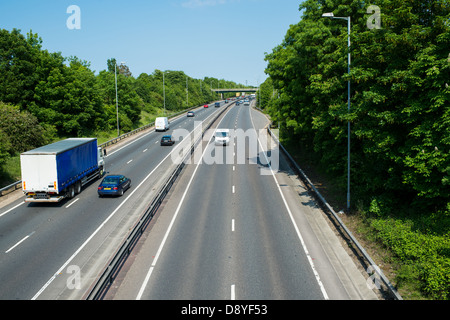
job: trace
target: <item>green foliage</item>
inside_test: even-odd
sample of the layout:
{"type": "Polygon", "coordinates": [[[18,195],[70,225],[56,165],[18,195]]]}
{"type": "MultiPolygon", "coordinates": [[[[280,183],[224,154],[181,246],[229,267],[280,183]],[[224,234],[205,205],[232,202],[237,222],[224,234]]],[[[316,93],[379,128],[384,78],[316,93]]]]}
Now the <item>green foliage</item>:
{"type": "MultiPolygon", "coordinates": [[[[282,137],[291,145],[300,145],[303,151],[313,154],[323,168],[342,185],[346,185],[347,139],[347,121],[351,122],[351,183],[354,202],[359,201],[375,218],[384,219],[387,215],[396,216],[405,211],[410,215],[438,216],[434,223],[441,223],[450,212],[450,91],[449,85],[450,65],[449,61],[450,35],[450,1],[403,1],[378,0],[369,4],[380,6],[381,29],[368,29],[367,24],[370,14],[366,13],[368,5],[356,0],[321,1],[307,0],[300,5],[303,15],[300,22],[290,27],[282,43],[266,55],[268,80],[261,86],[261,105],[280,124],[282,137]],[[333,12],[336,17],[351,17],[351,73],[347,74],[347,21],[321,17],[324,12],[333,12]],[[347,81],[351,81],[351,111],[347,111],[347,81]],[[277,93],[270,96],[269,91],[277,93]]],[[[436,266],[448,268],[448,250],[434,250],[435,240],[431,241],[428,232],[419,237],[423,244],[411,241],[418,234],[396,227],[390,236],[380,235],[388,246],[392,246],[397,255],[405,260],[427,256],[421,250],[435,253],[436,266]]],[[[448,297],[448,278],[440,277],[442,272],[428,264],[422,267],[419,273],[425,284],[423,289],[434,297],[448,297]]]]}
{"type": "MultiPolygon", "coordinates": [[[[117,65],[116,58],[111,58],[106,61],[106,70],[101,71],[96,75],[90,68],[90,63],[75,57],[64,58],[60,53],[52,53],[42,49],[42,39],[31,31],[24,37],[17,28],[11,31],[0,29],[0,168],[8,159],[21,152],[62,138],[90,136],[100,133],[110,133],[114,136],[117,131],[116,92],[116,72],[117,74],[117,98],[120,134],[131,131],[145,124],[143,121],[152,119],[141,115],[153,114],[164,108],[164,100],[162,71],[156,70],[150,75],[144,73],[135,78],[127,66],[123,64],[117,65]]],[[[167,114],[215,100],[219,96],[211,91],[212,83],[233,88],[239,86],[233,82],[213,78],[195,79],[189,77],[181,71],[165,71],[165,92],[167,114]],[[188,96],[186,90],[186,80],[188,88],[188,96]]],[[[0,179],[5,176],[7,181],[13,174],[0,172],[0,179]]]]}
{"type": "MultiPolygon", "coordinates": [[[[123,64],[118,65],[115,58],[108,59],[106,63],[107,70],[100,71],[97,76],[90,69],[90,63],[75,57],[63,58],[60,53],[51,53],[41,48],[42,39],[30,31],[25,38],[18,29],[14,29],[10,32],[3,29],[0,34],[0,101],[18,106],[22,110],[26,110],[36,117],[41,127],[49,131],[48,137],[69,137],[88,136],[100,131],[111,132],[117,128],[116,99],[116,74],[120,133],[131,131],[141,125],[141,115],[143,111],[149,113],[164,107],[164,101],[162,71],[157,70],[150,75],[144,73],[135,79],[127,66],[123,64]]],[[[219,97],[211,91],[212,83],[233,87],[239,86],[232,82],[210,78],[206,78],[202,80],[190,78],[181,71],[165,71],[165,91],[167,111],[177,111],[212,101],[219,97]]],[[[0,154],[4,156],[9,142],[5,139],[0,154]]]]}
{"type": "Polygon", "coordinates": [[[6,104],[0,101],[0,132],[3,136],[1,140],[2,149],[1,153],[7,153],[10,155],[14,155],[42,145],[48,142],[48,137],[45,132],[43,127],[39,125],[38,121],[35,116],[34,116],[27,111],[20,111],[19,107],[6,104]]]}

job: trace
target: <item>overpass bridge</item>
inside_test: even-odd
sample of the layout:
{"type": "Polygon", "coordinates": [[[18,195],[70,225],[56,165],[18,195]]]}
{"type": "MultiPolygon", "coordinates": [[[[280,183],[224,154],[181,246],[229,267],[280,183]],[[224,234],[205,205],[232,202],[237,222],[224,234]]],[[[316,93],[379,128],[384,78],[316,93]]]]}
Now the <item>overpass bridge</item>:
{"type": "Polygon", "coordinates": [[[223,98],[223,93],[254,93],[258,91],[260,89],[258,88],[220,88],[218,89],[211,89],[216,93],[220,93],[222,98],[223,98]]]}

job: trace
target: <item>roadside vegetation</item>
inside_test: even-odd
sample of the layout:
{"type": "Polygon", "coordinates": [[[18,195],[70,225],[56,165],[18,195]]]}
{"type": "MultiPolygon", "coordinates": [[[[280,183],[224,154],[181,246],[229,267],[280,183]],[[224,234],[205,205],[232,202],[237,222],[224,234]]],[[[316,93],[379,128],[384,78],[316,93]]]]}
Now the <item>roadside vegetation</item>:
{"type": "Polygon", "coordinates": [[[300,165],[315,171],[340,210],[346,208],[347,170],[347,121],[351,122],[351,212],[346,214],[347,219],[355,221],[359,236],[376,245],[380,251],[388,252],[381,258],[393,268],[391,279],[405,299],[450,299],[450,33],[450,4],[449,0],[433,1],[408,0],[404,1],[380,0],[369,3],[377,6],[380,14],[375,18],[367,5],[357,0],[318,1],[307,0],[300,5],[302,16],[300,23],[290,26],[282,43],[266,55],[268,79],[262,84],[258,97],[260,105],[280,129],[281,140],[297,158],[300,165]],[[336,17],[351,17],[351,73],[347,74],[347,21],[321,17],[325,12],[333,12],[336,17]],[[347,111],[347,80],[351,80],[351,111],[347,111]],[[373,28],[373,19],[379,19],[380,28],[373,28]]]}
{"type": "Polygon", "coordinates": [[[117,72],[117,87],[120,134],[126,133],[154,121],[157,116],[169,115],[185,109],[213,101],[220,97],[210,89],[221,87],[235,88],[246,86],[229,81],[210,77],[199,79],[191,78],[182,71],[164,71],[165,105],[164,110],[163,71],[157,70],[150,74],[142,73],[135,78],[126,65],[116,63],[116,59],[112,58],[105,61],[105,69],[97,73],[90,69],[90,63],[77,57],[62,57],[60,52],[52,53],[42,49],[42,39],[31,31],[24,36],[19,29],[7,30],[0,28],[0,188],[20,179],[19,153],[68,137],[97,137],[100,144],[117,136],[115,72],[117,72]],[[188,97],[186,93],[186,82],[188,82],[188,97]]]}

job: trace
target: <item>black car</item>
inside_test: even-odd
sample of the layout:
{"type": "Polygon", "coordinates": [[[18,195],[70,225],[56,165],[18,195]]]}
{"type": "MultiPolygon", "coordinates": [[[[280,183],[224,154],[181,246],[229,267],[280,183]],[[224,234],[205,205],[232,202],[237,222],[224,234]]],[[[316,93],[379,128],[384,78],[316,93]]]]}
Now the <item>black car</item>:
{"type": "Polygon", "coordinates": [[[175,142],[172,138],[172,136],[170,135],[164,135],[161,139],[161,146],[165,145],[168,146],[166,145],[172,146],[175,142]]]}
{"type": "Polygon", "coordinates": [[[125,190],[131,187],[131,180],[123,175],[108,175],[103,179],[101,183],[98,187],[98,193],[99,197],[107,195],[115,195],[122,196],[125,190]]]}

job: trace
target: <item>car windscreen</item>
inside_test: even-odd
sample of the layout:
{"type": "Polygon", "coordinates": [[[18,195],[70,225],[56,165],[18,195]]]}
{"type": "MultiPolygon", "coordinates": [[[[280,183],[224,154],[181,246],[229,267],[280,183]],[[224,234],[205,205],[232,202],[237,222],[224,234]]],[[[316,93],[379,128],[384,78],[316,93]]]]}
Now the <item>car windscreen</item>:
{"type": "Polygon", "coordinates": [[[227,137],[227,133],[225,132],[216,132],[216,136],[219,137],[227,137]]]}

